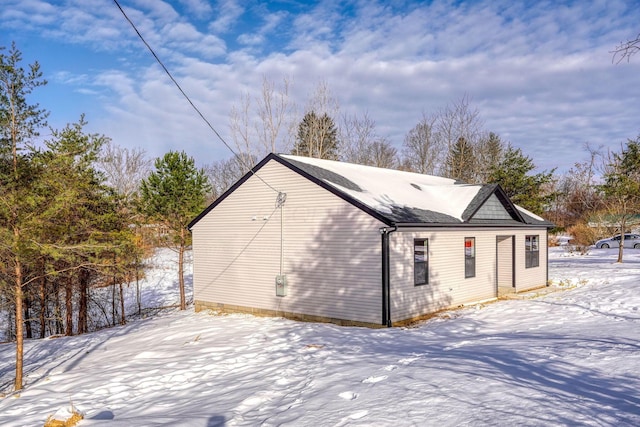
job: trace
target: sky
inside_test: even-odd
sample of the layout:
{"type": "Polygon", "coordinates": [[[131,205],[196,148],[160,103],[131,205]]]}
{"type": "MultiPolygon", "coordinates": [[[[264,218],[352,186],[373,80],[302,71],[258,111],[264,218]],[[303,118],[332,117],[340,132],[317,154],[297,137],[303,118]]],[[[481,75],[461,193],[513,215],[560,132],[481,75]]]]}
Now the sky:
{"type": "MultiPolygon", "coordinates": [[[[376,125],[376,134],[389,140],[399,150],[408,131],[421,119],[465,98],[479,112],[485,130],[494,132],[532,158],[538,169],[563,172],[588,158],[585,145],[618,151],[627,140],[640,135],[640,91],[636,82],[640,71],[640,55],[616,64],[611,50],[639,33],[640,9],[636,1],[513,1],[509,0],[449,1],[295,1],[119,0],[125,12],[207,120],[229,145],[235,148],[230,127],[232,109],[241,110],[243,97],[249,97],[253,119],[264,78],[280,89],[285,78],[289,83],[289,99],[294,105],[288,121],[297,124],[319,85],[325,84],[336,103],[339,116],[367,115],[376,125]]],[[[84,112],[89,131],[109,136],[119,146],[144,150],[152,158],[173,150],[184,150],[202,166],[231,157],[231,153],[189,105],[135,33],[113,0],[3,0],[0,10],[0,46],[9,46],[14,40],[28,64],[37,59],[49,84],[34,93],[34,100],[50,111],[49,124],[56,129],[76,121],[84,112]]]]}
{"type": "MultiPolygon", "coordinates": [[[[25,340],[25,388],[19,393],[11,393],[15,347],[8,343],[0,344],[0,424],[7,427],[42,426],[49,415],[65,421],[73,408],[85,415],[79,426],[286,426],[556,426],[636,426],[640,424],[640,327],[640,250],[627,249],[624,263],[616,263],[617,249],[596,250],[582,256],[557,247],[550,249],[549,266],[550,290],[524,293],[519,299],[469,305],[409,327],[371,329],[258,317],[175,310],[149,311],[145,318],[130,318],[128,324],[78,336],[25,340]]],[[[140,286],[144,308],[175,304],[178,300],[176,253],[166,249],[158,251],[140,286]]],[[[135,286],[125,288],[128,312],[135,312],[135,286]]],[[[191,299],[192,269],[189,262],[186,271],[187,296],[191,299]]],[[[92,293],[93,301],[101,301],[98,288],[92,293]]]]}

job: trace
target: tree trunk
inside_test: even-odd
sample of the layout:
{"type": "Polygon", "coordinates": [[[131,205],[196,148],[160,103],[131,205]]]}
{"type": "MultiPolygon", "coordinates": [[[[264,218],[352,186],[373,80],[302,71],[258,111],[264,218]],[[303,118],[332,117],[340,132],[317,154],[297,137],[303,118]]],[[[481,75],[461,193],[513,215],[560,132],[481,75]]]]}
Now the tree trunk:
{"type": "Polygon", "coordinates": [[[31,319],[31,300],[28,294],[24,293],[23,292],[24,298],[23,308],[24,312],[24,318],[26,338],[31,339],[33,338],[33,334],[31,322],[30,317],[31,319]]]}
{"type": "Polygon", "coordinates": [[[186,302],[185,291],[183,266],[184,262],[185,242],[185,230],[183,227],[181,230],[181,237],[180,241],[178,266],[180,299],[180,310],[186,310],[186,302]]]}
{"type": "Polygon", "coordinates": [[[88,318],[87,320],[88,312],[88,298],[87,294],[88,290],[88,273],[85,269],[81,269],[79,275],[79,291],[80,293],[79,297],[78,318],[78,334],[82,334],[88,332],[88,318]]]}
{"type": "Polygon", "coordinates": [[[65,336],[73,336],[73,307],[72,300],[73,296],[72,281],[72,276],[68,276],[65,285],[65,318],[66,322],[65,329],[65,336]]]}
{"type": "Polygon", "coordinates": [[[138,312],[138,316],[142,315],[141,314],[141,291],[139,281],[139,262],[137,254],[136,255],[135,266],[136,288],[136,299],[138,312]]]}
{"type": "Polygon", "coordinates": [[[620,225],[620,240],[619,247],[617,263],[622,263],[623,261],[624,245],[624,241],[626,226],[626,221],[624,217],[624,215],[620,225]]]}
{"type": "Polygon", "coordinates": [[[40,337],[41,339],[45,338],[46,334],[46,313],[47,309],[46,294],[46,278],[44,275],[44,268],[40,271],[41,277],[39,283],[39,298],[40,310],[39,314],[40,332],[40,337]]]}
{"type": "Polygon", "coordinates": [[[121,325],[125,325],[126,323],[125,308],[124,304],[123,285],[122,283],[119,283],[119,295],[120,301],[121,319],[120,323],[121,325]]]}
{"type": "Polygon", "coordinates": [[[55,298],[55,306],[54,310],[55,324],[55,334],[58,335],[62,333],[63,329],[63,325],[61,312],[60,289],[60,285],[58,281],[54,282],[55,298]]]}
{"type": "Polygon", "coordinates": [[[115,300],[116,296],[115,287],[116,289],[115,276],[114,274],[113,282],[111,288],[112,289],[111,296],[111,316],[112,326],[116,326],[116,302],[115,300]]]}
{"type": "MultiPolygon", "coordinates": [[[[15,263],[15,288],[16,310],[15,314],[16,328],[16,373],[15,377],[14,390],[17,391],[21,390],[23,386],[23,350],[24,346],[23,327],[23,312],[22,269],[21,261],[18,256],[16,256],[15,263]]],[[[19,235],[17,231],[14,232],[16,239],[19,235]]]]}

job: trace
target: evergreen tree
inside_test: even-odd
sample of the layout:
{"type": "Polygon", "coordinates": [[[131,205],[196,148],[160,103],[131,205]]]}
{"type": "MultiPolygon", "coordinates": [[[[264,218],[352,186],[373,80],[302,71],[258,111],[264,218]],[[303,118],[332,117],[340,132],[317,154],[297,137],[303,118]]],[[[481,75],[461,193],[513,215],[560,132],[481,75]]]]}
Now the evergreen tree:
{"type": "Polygon", "coordinates": [[[155,160],[155,170],[141,183],[140,194],[140,209],[149,221],[165,226],[171,232],[171,244],[178,247],[179,261],[180,307],[183,311],[186,307],[183,271],[185,249],[190,242],[190,237],[186,228],[190,221],[203,209],[210,186],[204,171],[196,168],[193,158],[188,157],[184,152],[170,152],[155,160]]]}
{"type": "Polygon", "coordinates": [[[22,54],[13,43],[7,54],[3,52],[5,48],[0,46],[0,250],[4,287],[7,292],[10,288],[15,303],[16,339],[16,373],[14,386],[16,391],[22,388],[24,322],[23,309],[25,278],[25,260],[33,249],[29,234],[33,228],[32,224],[37,216],[38,200],[30,190],[38,173],[32,166],[28,153],[23,153],[32,138],[38,135],[38,129],[46,124],[47,112],[39,108],[38,104],[30,104],[27,99],[34,89],[46,84],[37,62],[29,65],[27,70],[21,66],[22,54]]]}
{"type": "MultiPolygon", "coordinates": [[[[640,212],[640,136],[633,140],[628,140],[626,148],[620,153],[613,153],[610,158],[604,174],[604,183],[601,187],[605,199],[605,203],[611,216],[616,218],[621,236],[624,236],[627,227],[627,223],[630,218],[640,212]]],[[[624,245],[621,239],[617,262],[622,262],[624,245]]]]}
{"type": "Polygon", "coordinates": [[[292,154],[302,156],[333,160],[337,160],[339,156],[338,150],[337,129],[332,118],[325,113],[320,117],[313,111],[306,113],[299,125],[295,143],[292,154]]]}
{"type": "Polygon", "coordinates": [[[493,132],[489,132],[487,136],[481,140],[477,148],[477,155],[476,168],[477,182],[482,183],[486,183],[489,179],[490,174],[493,169],[495,169],[501,160],[505,150],[504,144],[499,136],[493,132]]]}
{"type": "MultiPolygon", "coordinates": [[[[82,116],[78,123],[67,126],[61,131],[52,130],[53,138],[46,142],[46,150],[39,158],[46,173],[39,182],[45,201],[40,217],[44,225],[40,247],[47,252],[56,269],[65,271],[56,273],[57,280],[64,282],[65,304],[65,335],[88,332],[88,308],[89,290],[91,282],[105,276],[120,277],[124,268],[137,253],[127,216],[121,214],[117,196],[114,190],[104,185],[104,176],[96,170],[99,152],[108,139],[101,135],[84,133],[83,128],[86,124],[82,116]],[[73,310],[73,301],[77,295],[80,305],[73,310]],[[75,329],[73,317],[75,311],[78,316],[75,329]]],[[[120,307],[121,323],[125,322],[124,309],[120,307]]]]}
{"type": "Polygon", "coordinates": [[[470,142],[464,137],[459,137],[451,149],[447,158],[447,177],[466,183],[475,183],[475,163],[476,161],[473,147],[470,142]]]}
{"type": "Polygon", "coordinates": [[[536,174],[530,174],[535,168],[532,159],[522,153],[521,149],[515,149],[511,146],[508,146],[503,158],[491,171],[489,178],[490,182],[500,184],[503,189],[513,202],[530,211],[536,214],[542,214],[546,207],[553,199],[554,195],[547,192],[545,188],[552,180],[554,169],[550,172],[543,172],[536,174]]]}

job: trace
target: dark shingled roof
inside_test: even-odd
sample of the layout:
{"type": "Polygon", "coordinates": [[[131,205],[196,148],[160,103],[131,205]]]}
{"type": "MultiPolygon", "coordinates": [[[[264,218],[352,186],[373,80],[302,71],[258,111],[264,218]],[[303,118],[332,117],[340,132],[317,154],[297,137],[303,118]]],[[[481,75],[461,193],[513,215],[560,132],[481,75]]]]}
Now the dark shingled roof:
{"type": "Polygon", "coordinates": [[[267,163],[273,160],[296,172],[388,225],[422,226],[437,225],[443,226],[468,224],[473,225],[516,226],[528,225],[553,227],[552,223],[535,217],[513,204],[499,185],[495,184],[479,185],[470,185],[443,178],[377,168],[367,167],[340,162],[311,159],[295,156],[270,154],[264,159],[191,222],[189,228],[193,226],[206,214],[267,163]],[[495,195],[511,218],[481,219],[474,219],[474,216],[493,194],[495,195]],[[463,200],[466,205],[461,215],[461,219],[453,216],[463,200]],[[383,194],[379,188],[381,183],[387,184],[383,194]],[[470,196],[470,192],[477,188],[477,193],[470,196]],[[446,205],[450,199],[454,205],[446,205]],[[395,200],[402,200],[404,204],[400,204],[395,200]],[[397,192],[403,195],[395,198],[397,192]],[[380,203],[380,198],[385,199],[384,203],[380,203]],[[433,210],[443,207],[442,211],[433,210]]]}

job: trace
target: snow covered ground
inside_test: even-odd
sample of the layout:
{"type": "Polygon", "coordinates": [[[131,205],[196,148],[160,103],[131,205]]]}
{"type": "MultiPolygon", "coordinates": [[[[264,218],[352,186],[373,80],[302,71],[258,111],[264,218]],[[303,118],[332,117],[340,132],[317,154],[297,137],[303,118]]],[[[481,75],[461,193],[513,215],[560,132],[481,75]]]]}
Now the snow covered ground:
{"type": "MultiPolygon", "coordinates": [[[[48,416],[71,403],[86,414],[80,426],[444,426],[474,425],[509,426],[545,425],[640,426],[640,250],[627,250],[624,264],[615,264],[616,250],[593,250],[586,256],[572,256],[560,248],[552,248],[550,256],[550,279],[564,289],[544,295],[530,294],[526,297],[452,311],[414,327],[377,330],[237,315],[217,316],[205,313],[169,311],[119,327],[81,336],[29,341],[25,345],[26,387],[19,395],[9,393],[0,400],[0,426],[42,426],[48,416]]],[[[166,280],[158,282],[154,303],[165,305],[177,301],[176,283],[169,264],[165,264],[166,280]]],[[[13,375],[14,344],[0,344],[0,384],[9,384],[13,375]]]]}

